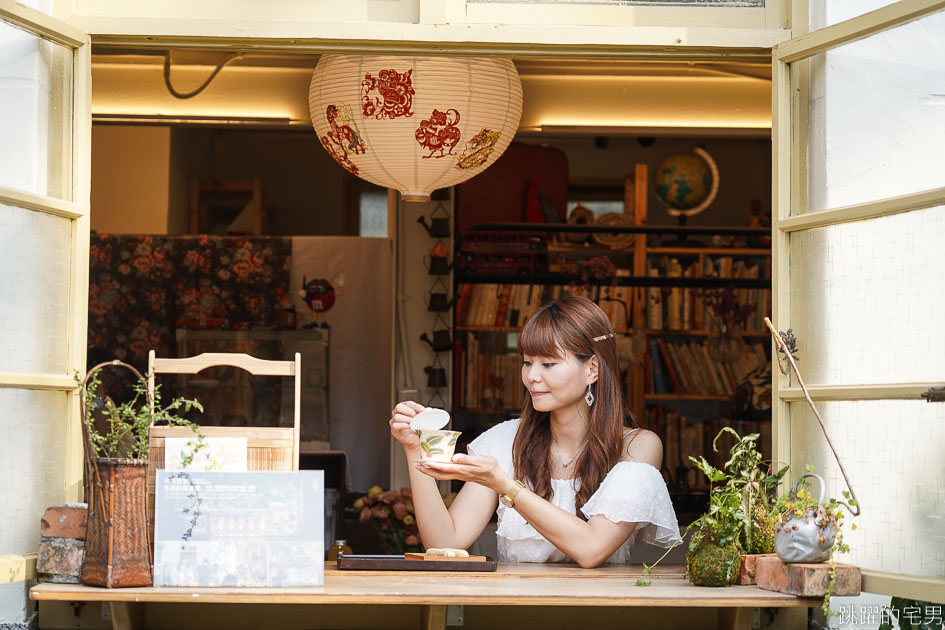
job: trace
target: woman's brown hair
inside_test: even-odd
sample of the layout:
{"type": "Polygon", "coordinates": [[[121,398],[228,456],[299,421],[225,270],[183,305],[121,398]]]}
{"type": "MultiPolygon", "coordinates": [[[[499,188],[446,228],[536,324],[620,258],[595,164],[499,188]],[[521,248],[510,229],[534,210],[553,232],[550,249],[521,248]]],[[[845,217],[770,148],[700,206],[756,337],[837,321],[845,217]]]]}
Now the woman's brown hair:
{"type": "MultiPolygon", "coordinates": [[[[518,349],[524,355],[539,357],[564,357],[568,351],[583,363],[596,354],[599,363],[598,378],[590,387],[595,402],[588,410],[587,443],[575,462],[575,477],[581,481],[576,498],[577,514],[581,516],[580,509],[596,491],[607,474],[621,460],[623,449],[623,434],[626,426],[633,426],[633,420],[626,408],[620,382],[617,347],[612,326],[603,311],[592,301],[579,297],[567,297],[545,305],[526,322],[519,338],[518,349]]],[[[517,476],[542,498],[550,499],[552,495],[550,457],[552,442],[549,412],[535,411],[530,396],[526,394],[519,426],[513,444],[513,467],[517,476]]]]}

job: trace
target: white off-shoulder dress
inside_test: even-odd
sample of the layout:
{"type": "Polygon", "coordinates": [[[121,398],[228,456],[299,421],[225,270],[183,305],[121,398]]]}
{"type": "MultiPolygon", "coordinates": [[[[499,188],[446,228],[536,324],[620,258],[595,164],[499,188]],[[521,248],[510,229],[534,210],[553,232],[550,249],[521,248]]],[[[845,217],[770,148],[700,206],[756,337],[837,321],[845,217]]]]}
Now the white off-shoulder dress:
{"type": "MultiPolygon", "coordinates": [[[[656,468],[647,463],[624,461],[616,464],[606,476],[599,487],[582,508],[582,512],[588,519],[599,514],[614,522],[638,523],[627,541],[606,562],[624,564],[631,562],[631,552],[635,544],[644,542],[667,548],[679,540],[679,528],[664,479],[656,468]]],[[[499,562],[569,562],[569,558],[548,541],[513,508],[509,508],[498,502],[497,549],[499,562]]],[[[502,423],[483,433],[468,445],[468,454],[493,456],[506,473],[513,477],[512,447],[520,419],[514,419],[502,423]]],[[[565,479],[552,479],[553,494],[551,503],[572,514],[576,514],[576,493],[579,480],[565,479]]]]}

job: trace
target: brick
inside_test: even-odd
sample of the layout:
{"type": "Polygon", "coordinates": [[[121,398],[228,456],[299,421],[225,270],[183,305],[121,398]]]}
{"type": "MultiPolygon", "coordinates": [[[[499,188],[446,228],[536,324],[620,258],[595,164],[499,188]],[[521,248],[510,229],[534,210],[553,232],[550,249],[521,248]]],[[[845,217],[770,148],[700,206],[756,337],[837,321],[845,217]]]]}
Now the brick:
{"type": "Polygon", "coordinates": [[[739,577],[736,583],[740,585],[752,585],[756,584],[755,576],[756,570],[756,563],[758,559],[766,557],[776,557],[776,554],[744,554],[740,556],[740,562],[739,577]]]}
{"type": "MultiPolygon", "coordinates": [[[[755,577],[759,588],[805,597],[822,597],[826,595],[829,579],[830,563],[804,564],[786,564],[776,557],[760,557],[756,562],[755,577]]],[[[860,594],[861,584],[861,573],[858,567],[837,562],[837,575],[833,595],[838,596],[851,596],[860,594]]]]}
{"type": "Polygon", "coordinates": [[[52,575],[77,577],[81,575],[84,553],[84,541],[68,538],[61,538],[43,537],[39,545],[37,559],[37,572],[52,575]]]}
{"type": "Polygon", "coordinates": [[[62,507],[49,507],[41,518],[40,529],[41,536],[84,540],[86,535],[87,521],[88,512],[87,507],[62,507]]]}

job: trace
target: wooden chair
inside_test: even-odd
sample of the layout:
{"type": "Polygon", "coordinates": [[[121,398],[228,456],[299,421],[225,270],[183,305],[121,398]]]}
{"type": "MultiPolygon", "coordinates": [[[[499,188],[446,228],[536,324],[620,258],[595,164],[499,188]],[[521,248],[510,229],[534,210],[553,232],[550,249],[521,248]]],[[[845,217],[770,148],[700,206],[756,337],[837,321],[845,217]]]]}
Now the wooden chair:
{"type": "MultiPolygon", "coordinates": [[[[206,353],[186,358],[157,358],[153,349],[149,352],[148,383],[148,398],[153,412],[154,374],[195,374],[209,367],[222,366],[239,367],[253,375],[294,377],[294,421],[292,427],[238,427],[202,426],[200,430],[204,437],[245,437],[247,441],[247,466],[249,470],[295,471],[299,469],[300,441],[301,354],[296,352],[294,361],[262,360],[243,353],[206,353]]],[[[149,527],[153,541],[155,471],[164,468],[165,439],[169,437],[194,437],[193,432],[187,427],[152,426],[149,433],[148,507],[149,527]]]]}
{"type": "MultiPolygon", "coordinates": [[[[296,352],[294,361],[263,360],[243,353],[206,353],[186,358],[157,358],[152,349],[149,353],[148,382],[148,396],[153,406],[154,379],[156,374],[195,374],[209,367],[222,366],[232,366],[241,368],[253,375],[294,376],[294,412],[293,427],[202,427],[201,431],[208,437],[219,436],[245,436],[249,439],[248,448],[270,449],[277,446],[274,442],[279,442],[281,446],[291,444],[291,470],[299,470],[300,440],[301,354],[296,352]]],[[[188,435],[189,430],[165,427],[152,427],[152,437],[156,432],[165,438],[181,431],[188,435]]],[[[274,460],[287,458],[274,458],[271,453],[261,459],[269,461],[270,465],[250,466],[251,469],[286,469],[274,460]]],[[[256,459],[258,464],[266,464],[259,460],[248,455],[248,460],[256,459]]]]}

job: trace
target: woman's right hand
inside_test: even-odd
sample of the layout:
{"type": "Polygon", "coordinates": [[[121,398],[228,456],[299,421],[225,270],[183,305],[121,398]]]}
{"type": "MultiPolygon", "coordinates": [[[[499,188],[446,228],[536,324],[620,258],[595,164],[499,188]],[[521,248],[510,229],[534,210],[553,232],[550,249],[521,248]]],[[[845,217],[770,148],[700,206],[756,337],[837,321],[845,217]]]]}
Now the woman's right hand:
{"type": "Polygon", "coordinates": [[[400,442],[404,447],[406,451],[420,451],[420,441],[416,431],[410,428],[410,420],[419,413],[426,409],[425,407],[413,401],[404,401],[397,404],[392,412],[392,416],[389,422],[392,436],[400,442]]]}

